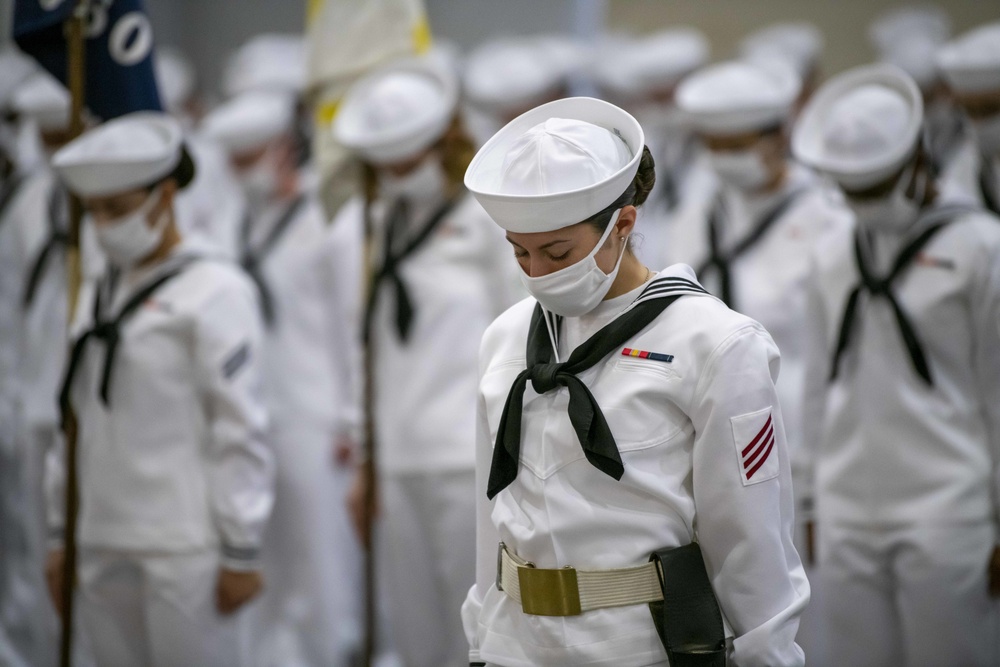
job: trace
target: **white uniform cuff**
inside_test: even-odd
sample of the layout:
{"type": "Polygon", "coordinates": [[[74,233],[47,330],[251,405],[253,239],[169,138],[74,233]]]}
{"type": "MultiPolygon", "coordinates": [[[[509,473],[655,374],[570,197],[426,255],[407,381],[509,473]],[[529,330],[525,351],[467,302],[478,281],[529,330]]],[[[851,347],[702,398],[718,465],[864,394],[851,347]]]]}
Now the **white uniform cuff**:
{"type": "Polygon", "coordinates": [[[259,547],[236,547],[224,544],[221,548],[221,557],[220,564],[224,569],[238,571],[255,571],[260,569],[259,556],[259,547]]]}

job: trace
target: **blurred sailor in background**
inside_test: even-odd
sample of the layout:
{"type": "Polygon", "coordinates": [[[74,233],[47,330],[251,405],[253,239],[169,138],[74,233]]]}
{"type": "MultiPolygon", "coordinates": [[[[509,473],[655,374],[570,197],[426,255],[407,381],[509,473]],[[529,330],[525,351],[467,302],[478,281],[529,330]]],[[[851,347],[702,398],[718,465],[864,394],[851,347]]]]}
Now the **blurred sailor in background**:
{"type": "Polygon", "coordinates": [[[202,116],[202,101],[198,93],[196,73],[192,64],[180,51],[162,47],[156,54],[155,67],[160,96],[166,110],[178,120],[184,130],[186,146],[195,162],[199,167],[191,184],[179,193],[174,203],[182,234],[188,243],[200,246],[205,252],[237,258],[239,226],[244,214],[243,196],[224,151],[217,143],[198,130],[198,125],[202,116]]]}
{"type": "MultiPolygon", "coordinates": [[[[259,560],[261,536],[272,506],[273,460],[264,438],[268,418],[261,397],[262,327],[254,285],[236,267],[192,253],[180,236],[172,204],[175,193],[190,182],[195,168],[183,146],[181,127],[164,113],[139,112],[111,121],[81,136],[57,153],[53,163],[65,185],[84,201],[85,224],[92,227],[112,269],[81,292],[74,343],[61,398],[64,415],[72,405],[78,424],[80,496],[78,573],[80,616],[98,662],[102,666],[167,665],[248,665],[245,606],[262,587],[259,560]]],[[[64,463],[61,454],[49,457],[50,552],[46,566],[53,599],[61,605],[63,551],[64,463]]]]}
{"type": "Polygon", "coordinates": [[[939,7],[927,3],[895,7],[878,15],[868,27],[868,37],[877,54],[877,60],[898,67],[911,77],[921,90],[924,106],[924,131],[927,135],[927,147],[934,169],[945,177],[939,180],[943,196],[953,196],[951,180],[960,176],[949,176],[948,172],[956,168],[956,160],[963,161],[961,155],[967,133],[961,115],[941,78],[941,72],[935,61],[936,52],[948,41],[952,28],[950,17],[939,7]]]}
{"type": "Polygon", "coordinates": [[[466,106],[464,113],[477,145],[481,145],[502,126],[521,113],[541,103],[568,96],[574,76],[586,69],[586,51],[567,37],[543,34],[535,36],[499,38],[480,45],[467,55],[462,83],[466,106]]]}
{"type": "Polygon", "coordinates": [[[675,89],[683,78],[707,62],[709,54],[708,40],[699,31],[688,27],[677,27],[640,38],[618,39],[611,37],[605,40],[593,69],[594,78],[601,96],[629,110],[641,123],[656,164],[656,184],[646,204],[640,209],[637,233],[641,239],[635,250],[644,263],[661,269],[677,261],[689,261],[678,256],[677,248],[671,248],[675,231],[691,228],[704,218],[716,195],[717,179],[707,163],[704,147],[692,130],[691,120],[676,106],[675,89]]]}
{"type": "Polygon", "coordinates": [[[801,82],[799,95],[794,106],[792,116],[795,117],[820,84],[822,71],[820,65],[824,42],[822,33],[814,24],[804,21],[793,21],[773,24],[750,34],[741,41],[739,49],[740,58],[744,60],[759,61],[777,60],[791,66],[797,73],[801,82]]]}
{"type": "MultiPolygon", "coordinates": [[[[457,117],[457,81],[429,60],[407,60],[388,65],[356,83],[349,91],[333,126],[337,139],[365,163],[366,197],[349,202],[333,224],[361,228],[363,218],[370,220],[376,272],[365,314],[365,336],[373,354],[374,414],[378,478],[384,540],[376,544],[386,589],[392,638],[408,667],[460,665],[468,661],[458,612],[474,572],[474,440],[476,361],[481,334],[492,320],[515,300],[515,280],[499,233],[462,185],[462,177],[474,150],[457,117]]],[[[361,471],[351,500],[360,528],[364,523],[363,501],[370,469],[361,471]]]]}
{"type": "Polygon", "coordinates": [[[937,194],[922,133],[922,96],[915,82],[898,68],[880,64],[851,70],[827,82],[805,109],[794,131],[793,148],[797,158],[837,180],[857,221],[854,233],[843,230],[816,251],[808,291],[806,396],[804,406],[805,443],[816,448],[815,479],[824,618],[838,665],[996,665],[1000,659],[997,634],[1000,554],[996,521],[1000,416],[1000,224],[985,211],[944,203],[937,194]]]}
{"type": "MultiPolygon", "coordinates": [[[[30,662],[53,662],[58,623],[46,598],[43,571],[46,549],[43,479],[46,453],[57,448],[61,437],[57,400],[67,349],[67,251],[69,240],[69,200],[67,192],[50,167],[51,155],[69,140],[70,96],[65,87],[40,68],[14,91],[10,109],[41,138],[42,159],[37,168],[26,174],[13,192],[0,220],[0,243],[11,264],[5,268],[5,285],[16,297],[15,311],[5,314],[16,327],[16,362],[7,381],[13,382],[16,399],[16,477],[10,481],[19,499],[18,516],[21,523],[23,542],[11,539],[11,554],[19,554],[10,594],[0,601],[4,616],[19,619],[11,625],[15,646],[27,642],[24,652],[30,662]]],[[[101,259],[90,236],[82,237],[83,271],[92,277],[102,270],[101,259]]]]}
{"type": "Polygon", "coordinates": [[[253,91],[239,94],[210,113],[203,124],[205,133],[224,147],[245,190],[249,209],[240,232],[242,265],[259,288],[265,330],[263,353],[265,392],[271,420],[268,438],[274,449],[277,469],[275,509],[265,537],[263,565],[270,589],[264,593],[260,664],[265,667],[293,664],[323,666],[346,665],[359,640],[359,551],[349,524],[345,503],[350,474],[345,457],[361,424],[354,400],[357,319],[359,248],[337,228],[327,225],[315,193],[303,179],[294,154],[294,98],[283,92],[253,91]]]}
{"type": "Polygon", "coordinates": [[[958,194],[1000,216],[1000,23],[993,23],[968,32],[940,50],[936,58],[944,79],[967,120],[970,130],[966,145],[954,155],[953,167],[946,169],[944,176],[954,178],[958,194]]]}

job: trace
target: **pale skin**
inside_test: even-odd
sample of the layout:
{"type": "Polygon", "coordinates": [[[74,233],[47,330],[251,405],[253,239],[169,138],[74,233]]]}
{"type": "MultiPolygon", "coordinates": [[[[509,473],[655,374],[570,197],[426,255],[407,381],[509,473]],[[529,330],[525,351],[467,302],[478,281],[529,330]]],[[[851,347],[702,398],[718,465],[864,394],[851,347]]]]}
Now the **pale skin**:
{"type": "MultiPolygon", "coordinates": [[[[546,275],[570,266],[588,256],[604,234],[590,223],[578,223],[555,231],[531,233],[508,232],[506,237],[513,249],[516,260],[523,271],[531,277],[546,275]]],[[[622,253],[635,226],[637,215],[637,208],[630,205],[622,208],[613,231],[595,256],[598,267],[608,275],[612,272],[619,256],[622,256],[621,266],[605,298],[611,299],[634,290],[647,281],[652,272],[629,251],[622,253]]],[[[373,469],[367,461],[360,468],[348,496],[348,508],[357,533],[363,545],[369,546],[370,519],[367,513],[365,500],[374,481],[373,469]]],[[[377,501],[373,511],[377,517],[379,509],[377,501]]]]}
{"type": "MultiPolygon", "coordinates": [[[[235,570],[220,567],[216,585],[216,606],[220,614],[227,615],[235,612],[259,594],[263,587],[263,579],[260,572],[235,570]]],[[[160,199],[145,221],[152,228],[165,210],[169,218],[160,243],[154,251],[137,263],[140,268],[153,265],[167,258],[171,252],[181,241],[181,235],[176,226],[173,213],[173,201],[178,189],[176,181],[168,179],[160,185],[159,195],[160,199]]],[[[94,223],[99,226],[111,224],[113,220],[137,210],[145,202],[150,193],[143,188],[107,197],[84,198],[83,206],[93,217],[94,223]]],[[[45,565],[45,574],[51,598],[58,612],[62,614],[62,605],[64,549],[58,548],[48,553],[45,565]]]]}

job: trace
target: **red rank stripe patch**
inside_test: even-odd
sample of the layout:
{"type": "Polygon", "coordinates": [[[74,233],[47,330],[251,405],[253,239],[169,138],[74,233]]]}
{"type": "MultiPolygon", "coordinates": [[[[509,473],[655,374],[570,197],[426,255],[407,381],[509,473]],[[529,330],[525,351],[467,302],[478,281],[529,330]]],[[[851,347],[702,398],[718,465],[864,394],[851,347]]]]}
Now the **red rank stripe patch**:
{"type": "Polygon", "coordinates": [[[742,450],[743,466],[748,481],[754,475],[768,459],[773,448],[775,439],[771,416],[769,415],[764,425],[748,445],[742,450]]]}

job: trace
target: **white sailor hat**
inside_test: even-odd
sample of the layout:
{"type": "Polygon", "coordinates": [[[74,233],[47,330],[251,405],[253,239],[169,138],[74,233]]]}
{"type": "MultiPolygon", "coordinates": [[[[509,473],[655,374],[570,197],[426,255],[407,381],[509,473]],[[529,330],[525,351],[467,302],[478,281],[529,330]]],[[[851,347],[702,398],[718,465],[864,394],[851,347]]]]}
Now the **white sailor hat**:
{"type": "MultiPolygon", "coordinates": [[[[55,153],[52,164],[61,179],[72,192],[83,197],[96,197],[109,196],[152,185],[173,173],[185,156],[181,129],[176,120],[164,113],[141,111],[116,118],[86,132],[55,153]]],[[[180,186],[184,187],[191,178],[187,178],[180,186]]]]}
{"type": "Polygon", "coordinates": [[[18,49],[9,43],[8,45],[0,47],[0,109],[7,109],[14,93],[31,75],[37,71],[37,67],[32,59],[25,55],[18,49]]]}
{"type": "Polygon", "coordinates": [[[750,34],[741,41],[739,51],[742,58],[752,61],[763,58],[776,58],[790,64],[803,78],[817,66],[824,43],[822,33],[814,24],[802,21],[774,24],[750,34]]]}
{"type": "Polygon", "coordinates": [[[608,207],[626,191],[637,173],[644,146],[643,130],[637,121],[625,111],[605,101],[581,97],[553,101],[526,112],[506,125],[478,151],[465,174],[465,185],[497,224],[508,231],[527,233],[551,231],[579,223],[608,207]]]}
{"type": "Polygon", "coordinates": [[[413,157],[439,140],[451,123],[457,108],[458,90],[456,78],[436,61],[425,58],[408,58],[393,62],[355,83],[346,94],[333,124],[333,134],[341,144],[376,165],[404,161],[413,157]]]}
{"type": "Polygon", "coordinates": [[[38,70],[13,92],[10,102],[10,109],[20,115],[34,120],[41,131],[59,131],[68,129],[70,124],[71,102],[69,91],[58,81],[46,72],[38,70]]]}
{"type": "Polygon", "coordinates": [[[931,5],[908,5],[889,10],[876,18],[869,26],[869,35],[870,41],[883,58],[904,43],[910,41],[940,45],[948,39],[951,32],[951,22],[947,14],[941,8],[931,5]]]}
{"type": "Polygon", "coordinates": [[[922,96],[914,81],[898,68],[884,63],[850,70],[830,80],[814,96],[803,111],[793,131],[792,152],[799,161],[831,176],[847,189],[864,189],[884,181],[897,172],[912,156],[918,144],[923,116],[922,96]]]}
{"type": "Polygon", "coordinates": [[[685,78],[678,87],[675,98],[678,107],[688,115],[697,131],[714,134],[734,134],[768,128],[782,123],[788,118],[801,86],[800,78],[791,67],[778,61],[771,60],[764,62],[732,61],[709,66],[685,78]]]}
{"type": "Polygon", "coordinates": [[[925,37],[916,37],[902,41],[889,50],[882,54],[882,61],[894,65],[908,74],[922,90],[930,90],[938,79],[939,69],[935,58],[940,44],[925,37]]]}
{"type": "Polygon", "coordinates": [[[157,49],[155,60],[155,71],[158,88],[165,107],[172,112],[178,112],[194,93],[196,88],[196,75],[192,63],[179,50],[168,47],[161,47],[157,49]]]}
{"type": "Polygon", "coordinates": [[[217,107],[203,119],[202,130],[206,136],[216,141],[230,154],[237,154],[261,148],[269,142],[290,132],[293,128],[295,116],[295,100],[289,93],[273,91],[251,91],[239,95],[217,107]]]}
{"type": "Polygon", "coordinates": [[[937,56],[937,62],[944,77],[952,89],[961,93],[974,93],[1000,90],[1000,22],[985,25],[968,32],[941,49],[937,56]]]}
{"type": "Polygon", "coordinates": [[[253,91],[276,91],[300,94],[306,87],[307,54],[304,36],[296,34],[263,34],[255,37],[236,50],[227,62],[223,76],[222,88],[225,95],[230,97],[253,91]]]}
{"type": "Polygon", "coordinates": [[[605,40],[592,72],[596,83],[603,89],[626,99],[639,97],[652,92],[673,86],[683,77],[705,64],[709,56],[709,44],[704,35],[698,30],[688,27],[677,27],[648,36],[605,40]]]}
{"type": "Polygon", "coordinates": [[[572,42],[550,36],[497,39],[482,45],[468,55],[463,78],[464,93],[474,105],[501,113],[521,109],[536,102],[543,96],[552,92],[565,83],[572,72],[578,67],[582,52],[573,46],[572,42]]]}

